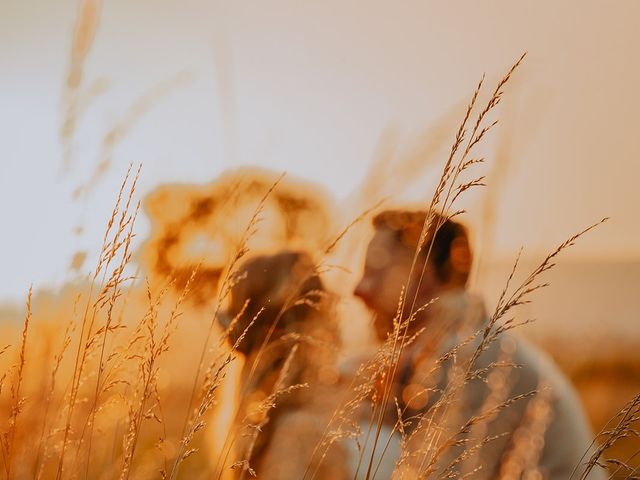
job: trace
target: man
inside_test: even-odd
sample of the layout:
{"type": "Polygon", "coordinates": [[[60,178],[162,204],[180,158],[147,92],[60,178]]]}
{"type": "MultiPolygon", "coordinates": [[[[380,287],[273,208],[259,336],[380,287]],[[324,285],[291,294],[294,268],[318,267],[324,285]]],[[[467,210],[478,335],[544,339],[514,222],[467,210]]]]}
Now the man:
{"type": "MultiPolygon", "coordinates": [[[[417,335],[404,349],[398,364],[393,395],[397,398],[407,425],[407,449],[400,470],[404,478],[469,476],[473,478],[525,478],[568,479],[576,466],[579,475],[584,453],[589,449],[592,436],[578,398],[566,378],[546,356],[524,341],[504,332],[492,341],[486,328],[488,320],[481,301],[466,291],[472,258],[467,232],[461,224],[434,214],[428,222],[426,212],[390,210],[381,213],[373,219],[375,233],[368,247],[363,275],[354,292],[375,314],[375,330],[380,341],[385,341],[395,328],[395,336],[406,327],[409,337],[417,335]],[[400,322],[412,317],[410,324],[400,322]],[[404,289],[404,301],[398,301],[404,289]]],[[[593,472],[589,479],[603,479],[600,472],[593,472]]]]}

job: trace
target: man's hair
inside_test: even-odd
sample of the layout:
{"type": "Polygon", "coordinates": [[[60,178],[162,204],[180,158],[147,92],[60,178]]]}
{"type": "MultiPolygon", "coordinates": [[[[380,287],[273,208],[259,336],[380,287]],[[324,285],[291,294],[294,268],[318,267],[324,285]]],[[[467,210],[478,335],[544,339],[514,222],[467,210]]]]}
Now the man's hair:
{"type": "MultiPolygon", "coordinates": [[[[465,286],[469,277],[471,262],[471,253],[467,231],[464,225],[436,213],[432,213],[429,228],[426,233],[420,254],[425,257],[428,253],[428,261],[434,268],[438,280],[443,283],[451,283],[458,286],[465,286]]],[[[415,249],[418,245],[428,215],[428,211],[418,210],[386,210],[376,215],[372,221],[374,228],[378,231],[382,230],[391,232],[397,242],[411,249],[415,249]]]]}

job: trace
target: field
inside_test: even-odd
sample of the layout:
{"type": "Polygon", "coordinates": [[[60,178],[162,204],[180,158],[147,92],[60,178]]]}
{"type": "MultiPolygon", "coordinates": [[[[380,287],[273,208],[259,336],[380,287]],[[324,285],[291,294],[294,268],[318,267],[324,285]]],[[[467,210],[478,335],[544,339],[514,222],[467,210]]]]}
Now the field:
{"type": "MultiPolygon", "coordinates": [[[[386,342],[374,346],[370,314],[351,297],[362,268],[372,216],[388,206],[383,194],[390,184],[400,190],[421,167],[421,155],[409,155],[395,163],[382,151],[356,193],[337,206],[319,186],[266,170],[232,169],[210,183],[161,185],[141,198],[138,192],[144,169],[131,163],[118,190],[114,185],[114,208],[105,222],[104,240],[92,252],[78,251],[72,261],[73,280],[50,292],[36,285],[26,293],[24,305],[0,307],[0,428],[1,476],[8,479],[143,478],[273,478],[273,472],[260,471],[256,458],[270,448],[281,456],[278,464],[295,463],[289,451],[311,440],[315,448],[303,466],[305,478],[335,478],[324,467],[347,468],[346,456],[356,454],[358,466],[353,478],[374,478],[377,467],[370,446],[391,450],[398,439],[398,479],[482,476],[482,447],[498,438],[487,433],[492,421],[519,400],[529,401],[508,453],[499,461],[500,478],[544,478],[538,467],[550,418],[545,387],[509,399],[508,378],[495,367],[514,367],[507,359],[483,369],[474,364],[481,352],[509,332],[529,338],[551,356],[576,387],[598,439],[573,478],[587,479],[589,470],[608,468],[612,478],[637,478],[640,462],[637,426],[640,419],[640,369],[636,315],[637,265],[623,262],[618,265],[573,264],[562,274],[563,253],[603,226],[607,219],[594,218],[540,259],[524,258],[493,266],[480,248],[471,287],[487,299],[486,325],[426,365],[432,374],[451,359],[459,361],[437,396],[435,386],[418,385],[405,404],[423,395],[422,412],[406,421],[399,403],[396,384],[406,349],[426,338],[435,345],[448,324],[412,331],[412,322],[433,305],[410,304],[410,279],[397,300],[398,310],[386,342]],[[261,254],[271,254],[283,249],[306,251],[312,260],[313,276],[329,286],[296,293],[279,304],[269,296],[245,319],[250,300],[230,315],[232,291],[244,282],[265,283],[260,274],[241,271],[245,261],[261,254]],[[474,379],[488,384],[491,395],[488,409],[462,419],[457,395],[474,379]],[[305,309],[305,317],[326,321],[271,339],[279,321],[294,309],[305,309]],[[302,428],[273,432],[294,414],[318,408],[324,408],[309,438],[302,428]],[[151,222],[148,237],[136,238],[141,217],[151,222]],[[343,363],[363,358],[352,367],[343,386],[343,363]],[[319,386],[307,381],[308,368],[320,380],[319,386]],[[277,310],[265,328],[261,320],[277,310]],[[471,431],[479,444],[467,441],[471,431]],[[449,424],[453,417],[463,425],[449,424]]],[[[420,268],[421,251],[427,266],[434,234],[447,219],[465,219],[465,207],[487,181],[482,146],[497,124],[494,113],[525,54],[492,87],[484,76],[460,113],[461,123],[450,135],[453,143],[434,187],[417,207],[429,213],[416,236],[411,272],[420,268]]],[[[99,2],[82,1],[74,33],[64,93],[60,137],[69,169],[84,99],[83,72],[97,26],[99,2]]],[[[110,167],[116,144],[171,84],[143,98],[106,136],[92,180],[74,192],[80,199],[110,167]]],[[[483,228],[490,232],[497,198],[485,198],[483,228]]],[[[268,278],[266,284],[280,286],[279,277],[268,278]]]]}

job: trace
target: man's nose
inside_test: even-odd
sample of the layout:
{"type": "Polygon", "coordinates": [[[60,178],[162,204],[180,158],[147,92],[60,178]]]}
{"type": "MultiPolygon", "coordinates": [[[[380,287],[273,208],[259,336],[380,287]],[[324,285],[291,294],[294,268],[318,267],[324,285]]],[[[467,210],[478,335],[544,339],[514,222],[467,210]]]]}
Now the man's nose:
{"type": "Polygon", "coordinates": [[[362,300],[366,303],[370,297],[370,283],[367,279],[363,278],[356,286],[354,290],[354,295],[362,300]]]}
{"type": "Polygon", "coordinates": [[[228,329],[231,324],[233,319],[232,319],[231,315],[227,312],[219,312],[217,316],[217,319],[219,324],[224,330],[228,329]]]}

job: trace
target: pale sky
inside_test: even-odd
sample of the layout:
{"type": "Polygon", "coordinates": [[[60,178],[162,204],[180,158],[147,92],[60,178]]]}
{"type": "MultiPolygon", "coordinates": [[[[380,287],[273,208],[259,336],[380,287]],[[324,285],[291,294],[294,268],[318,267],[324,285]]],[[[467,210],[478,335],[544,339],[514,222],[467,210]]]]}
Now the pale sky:
{"type": "MultiPolygon", "coordinates": [[[[447,134],[428,162],[424,191],[428,190],[443,161],[466,102],[483,72],[491,86],[523,51],[529,52],[525,63],[508,87],[498,115],[503,121],[485,147],[490,172],[496,156],[507,162],[505,189],[499,189],[494,254],[509,257],[523,244],[532,253],[545,252],[572,233],[606,215],[613,220],[583,241],[572,253],[576,258],[640,260],[638,113],[640,109],[639,2],[635,0],[555,2],[469,1],[452,2],[296,1],[227,2],[196,0],[109,0],[101,8],[96,37],[88,55],[81,90],[86,91],[94,84],[107,86],[105,92],[89,101],[77,125],[71,168],[65,169],[58,134],[62,120],[62,97],[78,0],[0,0],[0,201],[3,224],[0,300],[22,298],[29,286],[57,286],[69,278],[68,265],[77,250],[96,252],[120,181],[129,162],[143,162],[140,196],[165,182],[209,182],[225,169],[252,164],[322,183],[338,200],[348,197],[366,174],[383,133],[393,128],[399,139],[399,156],[415,147],[422,134],[443,126],[447,134]],[[103,139],[126,115],[132,104],[152,92],[154,103],[130,125],[114,150],[111,166],[82,200],[73,200],[72,191],[89,180],[100,158],[103,139]],[[84,226],[81,235],[72,233],[77,225],[84,226]]],[[[475,196],[468,201],[471,217],[480,215],[475,196]]],[[[149,228],[143,217],[138,230],[141,239],[149,228]]],[[[401,199],[413,194],[396,192],[401,199]]]]}

